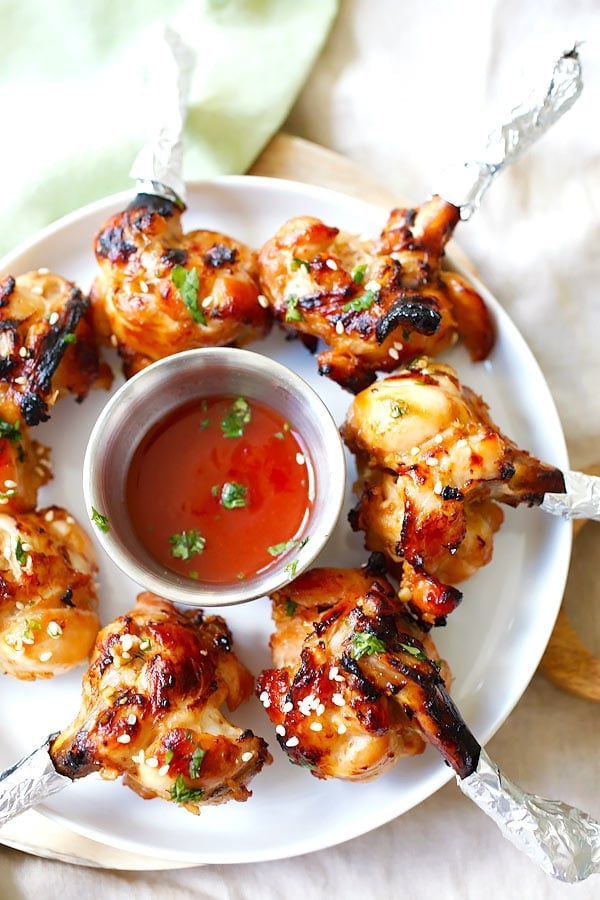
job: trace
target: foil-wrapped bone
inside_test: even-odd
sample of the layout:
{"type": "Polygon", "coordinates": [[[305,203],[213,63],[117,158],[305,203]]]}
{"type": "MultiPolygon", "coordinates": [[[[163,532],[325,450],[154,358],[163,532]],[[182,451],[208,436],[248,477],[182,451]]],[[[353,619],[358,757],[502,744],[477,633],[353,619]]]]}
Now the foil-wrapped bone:
{"type": "Polygon", "coordinates": [[[577,44],[569,50],[564,52],[554,64],[550,80],[513,110],[508,121],[491,133],[479,159],[457,167],[450,167],[443,172],[436,187],[442,197],[460,209],[461,219],[468,220],[480,205],[482,198],[496,175],[505,168],[516,161],[568,111],[579,97],[583,89],[582,69],[577,44]]]}
{"type": "Polygon", "coordinates": [[[130,176],[136,180],[138,194],[151,194],[163,197],[179,205],[185,204],[186,190],[183,175],[183,134],[187,110],[187,103],[195,57],[192,50],[172,27],[166,25],[158,37],[157,45],[149,55],[153,63],[148,74],[149,83],[147,93],[152,105],[150,114],[153,125],[153,132],[136,157],[130,171],[130,176]]]}
{"type": "Polygon", "coordinates": [[[570,519],[587,519],[600,521],[600,477],[576,471],[566,471],[564,475],[566,492],[563,494],[547,493],[540,507],[544,511],[570,519]]]}
{"type": "Polygon", "coordinates": [[[461,791],[496,823],[505,838],[530,857],[543,871],[559,880],[572,883],[584,880],[591,875],[600,873],[600,823],[584,812],[560,801],[552,801],[527,793],[507,778],[482,749],[476,770],[464,779],[456,778],[461,791]]]}
{"type": "Polygon", "coordinates": [[[60,774],[56,771],[49,753],[49,747],[52,740],[57,735],[51,735],[44,743],[25,758],[0,774],[0,826],[24,811],[39,804],[45,799],[72,783],[71,779],[60,774]]]}

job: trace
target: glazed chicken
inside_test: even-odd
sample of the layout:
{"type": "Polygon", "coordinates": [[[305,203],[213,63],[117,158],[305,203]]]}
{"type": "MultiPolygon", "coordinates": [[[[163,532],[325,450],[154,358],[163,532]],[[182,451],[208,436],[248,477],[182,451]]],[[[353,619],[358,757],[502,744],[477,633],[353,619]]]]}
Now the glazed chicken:
{"type": "Polygon", "coordinates": [[[98,635],[89,669],[84,676],[81,710],[72,724],[54,739],[49,751],[58,772],[75,780],[95,771],[109,781],[123,775],[123,782],[144,798],[161,797],[197,814],[202,805],[223,803],[231,799],[245,802],[251,794],[246,785],[271,759],[264,740],[231,724],[219,709],[224,702],[232,711],[252,693],[254,679],[232,652],[232,637],[224,621],[219,616],[204,617],[200,610],[177,611],[172,604],[152,594],[141,593],[133,610],[106,626],[98,635]]]}
{"type": "Polygon", "coordinates": [[[357,486],[361,498],[349,517],[353,528],[365,532],[365,543],[369,550],[382,552],[392,564],[399,564],[402,578],[400,597],[406,597],[413,611],[429,624],[438,622],[458,604],[461,594],[446,584],[463,581],[492,558],[493,536],[504,518],[498,502],[515,507],[520,504],[540,505],[546,492],[565,493],[563,474],[555,467],[541,462],[506,437],[490,418],[488,407],[480,396],[460,383],[456,372],[448,365],[420,359],[410,366],[375,383],[354,398],[341,432],[345,442],[356,456],[360,479],[357,486]]]}
{"type": "Polygon", "coordinates": [[[465,725],[448,694],[450,675],[446,662],[440,660],[432,640],[404,610],[390,581],[368,566],[362,569],[318,568],[304,573],[272,598],[275,631],[270,640],[274,667],[260,674],[256,691],[276,731],[278,742],[293,763],[308,768],[315,777],[362,781],[371,779],[391,768],[399,757],[420,754],[430,742],[462,778],[476,767],[480,747],[465,725]]]}
{"type": "Polygon", "coordinates": [[[128,208],[107,220],[95,236],[94,249],[101,272],[94,282],[91,293],[96,331],[104,341],[116,347],[122,360],[126,378],[158,359],[187,349],[211,346],[243,346],[269,332],[272,319],[268,304],[259,293],[256,254],[243,244],[223,234],[204,230],[183,233],[181,223],[182,209],[170,201],[140,193],[128,208]]]}
{"type": "Polygon", "coordinates": [[[14,515],[0,513],[0,670],[21,679],[50,678],[88,660],[99,626],[95,580],[97,569],[94,551],[90,539],[81,527],[64,509],[53,506],[38,511],[14,515]]]}
{"type": "Polygon", "coordinates": [[[13,514],[33,511],[37,504],[38,489],[49,481],[51,476],[50,450],[38,441],[31,439],[28,427],[19,418],[12,422],[0,418],[0,513],[13,514]]]}
{"type": "Polygon", "coordinates": [[[288,332],[297,333],[313,352],[320,338],[329,347],[318,355],[319,371],[355,394],[373,381],[378,371],[389,372],[420,355],[436,356],[461,336],[474,362],[486,358],[494,343],[494,323],[481,297],[463,277],[442,267],[444,248],[459,219],[459,210],[436,195],[417,209],[394,209],[378,240],[362,239],[308,216],[290,219],[259,252],[260,282],[277,320],[288,332]]]}
{"type": "Polygon", "coordinates": [[[100,361],[91,322],[89,301],[73,283],[43,268],[16,277],[8,275],[0,279],[0,416],[13,425],[22,419],[28,425],[36,425],[49,418],[49,411],[59,396],[69,391],[82,401],[92,387],[110,387],[112,375],[108,366],[100,361]]]}

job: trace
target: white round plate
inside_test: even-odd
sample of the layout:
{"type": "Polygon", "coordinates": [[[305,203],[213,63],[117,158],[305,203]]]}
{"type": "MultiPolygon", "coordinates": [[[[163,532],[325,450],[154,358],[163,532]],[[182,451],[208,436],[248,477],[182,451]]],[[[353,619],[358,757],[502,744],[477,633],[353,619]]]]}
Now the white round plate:
{"type": "MultiPolygon", "coordinates": [[[[291,765],[282,753],[261,704],[254,697],[231,717],[267,739],[275,761],[252,782],[252,799],[203,810],[199,818],[161,800],[143,800],[120,783],[89,776],[48,799],[40,811],[85,836],[120,849],[179,863],[237,863],[284,858],[331,846],[374,829],[420,803],[453,776],[432,747],[421,756],[400,761],[393,771],[370,784],[317,781],[308,770],[291,765]]],[[[440,655],[449,661],[455,676],[451,694],[480,744],[485,744],[513,709],[534,673],[550,635],[561,600],[569,562],[571,526],[538,509],[506,509],[505,522],[496,538],[493,562],[463,585],[463,604],[434,635],[440,655]]],[[[258,248],[290,216],[309,214],[356,233],[379,234],[389,212],[325,189],[274,179],[243,176],[190,185],[183,228],[218,229],[258,248]]],[[[525,449],[566,470],[567,464],[565,442],[556,410],[541,372],[520,334],[485,288],[477,284],[497,319],[498,341],[489,361],[473,365],[459,346],[444,356],[466,383],[484,396],[498,425],[525,449]]],[[[8,767],[69,723],[79,706],[81,669],[48,681],[26,683],[1,675],[0,719],[4,724],[0,752],[0,768],[8,767]]],[[[96,271],[91,239],[107,216],[124,208],[132,194],[123,194],[92,205],[60,220],[1,261],[0,270],[16,275],[43,265],[89,289],[96,271]]],[[[84,523],[90,521],[83,504],[81,480],[84,451],[90,430],[107,397],[97,390],[80,405],[66,398],[53,411],[51,421],[36,428],[36,438],[51,446],[55,478],[40,496],[40,505],[62,504],[84,523]]],[[[265,598],[246,605],[220,609],[233,631],[236,652],[255,674],[270,664],[268,643],[271,627],[269,603],[265,598]]],[[[286,342],[276,327],[269,338],[250,347],[286,363],[316,388],[341,424],[351,397],[317,373],[315,359],[297,342],[286,342]]],[[[111,564],[97,545],[100,568],[101,618],[106,623],[131,608],[138,589],[111,564]]],[[[349,459],[347,502],[336,532],[319,563],[354,566],[367,560],[360,536],[352,533],[344,515],[354,504],[351,490],[353,467],[349,459]]]]}

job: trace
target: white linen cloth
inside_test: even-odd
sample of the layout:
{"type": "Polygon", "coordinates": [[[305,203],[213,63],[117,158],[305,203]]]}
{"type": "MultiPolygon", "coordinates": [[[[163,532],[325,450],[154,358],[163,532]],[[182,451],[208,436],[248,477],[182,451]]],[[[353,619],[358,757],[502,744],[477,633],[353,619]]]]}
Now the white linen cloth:
{"type": "MultiPolygon", "coordinates": [[[[456,238],[526,338],[546,376],[565,429],[573,469],[600,460],[600,133],[597,114],[600,98],[600,9],[594,0],[559,0],[541,5],[537,0],[425,0],[419,4],[393,0],[344,0],[331,37],[289,118],[286,130],[334,149],[362,164],[402,198],[418,204],[436,185],[436,174],[446,163],[468,158],[511,105],[518,102],[551,60],[576,39],[580,40],[586,86],[581,100],[517,167],[504,173],[487,195],[481,209],[456,238]]],[[[286,861],[144,873],[88,869],[30,857],[0,846],[0,897],[7,900],[38,897],[65,900],[106,896],[112,899],[197,898],[209,900],[336,900],[347,897],[464,900],[523,898],[542,900],[571,897],[587,900],[600,896],[599,875],[577,886],[561,885],[543,874],[501,837],[498,831],[451,783],[419,806],[388,825],[344,845],[286,861]]],[[[506,722],[486,747],[490,755],[512,779],[531,792],[564,800],[600,818],[600,707],[558,691],[538,673],[506,722]]],[[[579,579],[572,612],[590,646],[598,652],[598,589],[590,559],[576,553],[574,578],[579,579]]],[[[293,808],[281,827],[295,828],[293,808]]],[[[594,554],[592,535],[586,543],[594,554]]]]}

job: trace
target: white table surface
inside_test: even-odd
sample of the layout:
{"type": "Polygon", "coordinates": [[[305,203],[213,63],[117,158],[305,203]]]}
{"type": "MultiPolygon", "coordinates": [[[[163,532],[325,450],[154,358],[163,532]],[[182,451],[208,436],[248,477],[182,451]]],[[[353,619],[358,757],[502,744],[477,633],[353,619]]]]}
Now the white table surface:
{"type": "MultiPolygon", "coordinates": [[[[508,310],[539,360],[559,409],[574,469],[600,460],[600,133],[597,115],[600,85],[600,8],[594,0],[559,0],[543,5],[535,0],[497,0],[409,3],[398,0],[345,0],[332,36],[286,124],[286,130],[339,151],[364,166],[399,195],[418,203],[435,185],[436,174],[448,161],[462,161],[537,78],[542,64],[577,39],[586,41],[581,48],[586,86],[582,100],[516,169],[503,173],[474,220],[461,228],[460,242],[493,292],[508,310]]],[[[189,898],[278,900],[361,897],[444,898],[574,898],[586,900],[600,896],[598,875],[577,886],[561,885],[540,872],[500,836],[496,828],[451,784],[396,821],[349,843],[300,858],[269,863],[144,872],[91,869],[33,857],[0,846],[0,898],[155,898],[189,898]]],[[[531,792],[564,800],[600,818],[600,707],[560,692],[538,673],[506,723],[488,745],[488,753],[512,779],[531,792]]],[[[590,647],[599,653],[599,579],[595,571],[600,535],[589,533],[585,552],[576,552],[567,595],[569,609],[590,647]]]]}

